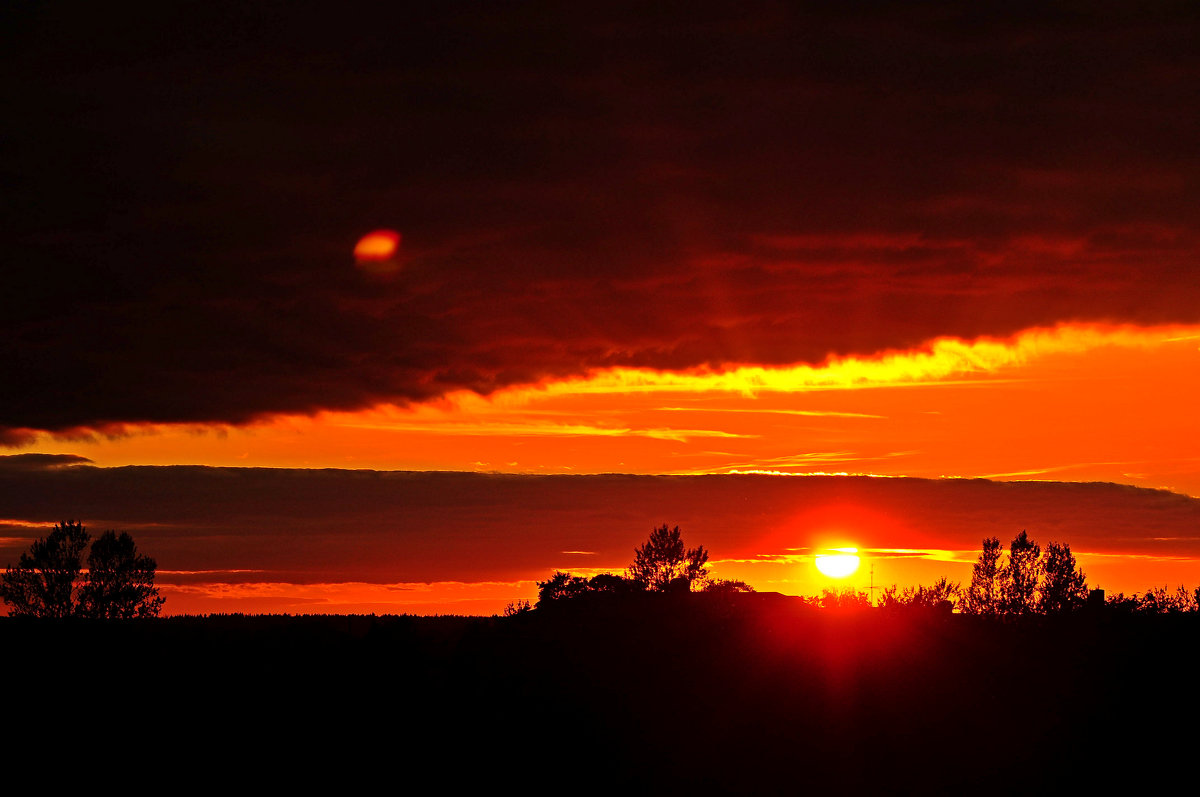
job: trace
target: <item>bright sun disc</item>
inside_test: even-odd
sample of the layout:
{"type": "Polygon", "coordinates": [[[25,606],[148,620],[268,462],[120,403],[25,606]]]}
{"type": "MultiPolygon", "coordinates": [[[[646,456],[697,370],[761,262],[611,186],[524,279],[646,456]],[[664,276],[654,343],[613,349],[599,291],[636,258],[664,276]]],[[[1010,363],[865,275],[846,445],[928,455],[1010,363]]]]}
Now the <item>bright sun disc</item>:
{"type": "Polygon", "coordinates": [[[844,578],[856,572],[860,563],[860,558],[857,554],[857,549],[852,548],[836,549],[834,553],[817,555],[814,560],[818,570],[827,577],[836,578],[844,578]]]}

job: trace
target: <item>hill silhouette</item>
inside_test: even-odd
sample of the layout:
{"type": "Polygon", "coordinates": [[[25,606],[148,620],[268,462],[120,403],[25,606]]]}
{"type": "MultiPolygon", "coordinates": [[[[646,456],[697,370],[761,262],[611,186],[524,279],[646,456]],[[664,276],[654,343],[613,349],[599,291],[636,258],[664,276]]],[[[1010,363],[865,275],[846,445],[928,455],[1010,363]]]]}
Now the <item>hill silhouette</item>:
{"type": "Polygon", "coordinates": [[[291,782],[347,784],[385,774],[396,786],[438,782],[446,790],[475,785],[526,784],[557,790],[645,793],[792,793],[835,789],[842,793],[1011,793],[1017,777],[1026,792],[1041,793],[1136,777],[1143,786],[1189,772],[1200,686],[1192,670],[1200,644],[1200,619],[1193,615],[1138,616],[1104,611],[1006,621],[928,611],[823,611],[777,594],[682,594],[577,602],[567,611],[535,611],[504,618],[211,616],[94,623],[0,621],[9,671],[8,716],[25,718],[20,729],[8,728],[14,754],[42,755],[66,718],[115,755],[133,749],[146,767],[186,767],[201,784],[240,768],[275,785],[291,782]]]}

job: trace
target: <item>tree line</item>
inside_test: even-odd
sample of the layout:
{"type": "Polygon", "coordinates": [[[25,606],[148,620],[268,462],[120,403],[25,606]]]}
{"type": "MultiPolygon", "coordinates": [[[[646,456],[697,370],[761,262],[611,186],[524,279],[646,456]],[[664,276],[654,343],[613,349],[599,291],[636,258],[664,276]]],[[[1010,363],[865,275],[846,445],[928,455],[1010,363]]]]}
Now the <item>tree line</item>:
{"type": "MultiPolygon", "coordinates": [[[[589,578],[558,570],[547,580],[538,582],[537,608],[593,596],[625,596],[644,593],[731,592],[754,592],[753,588],[743,581],[712,578],[707,567],[709,552],[702,546],[687,548],[683,541],[680,528],[663,525],[653,529],[647,541],[635,549],[633,561],[623,574],[602,573],[589,578]]],[[[506,613],[513,614],[532,607],[525,603],[512,604],[506,613]]]]}
{"type": "MultiPolygon", "coordinates": [[[[1086,582],[1067,544],[1050,543],[1045,552],[1023,531],[1012,541],[1006,558],[998,538],[984,539],[982,552],[974,566],[970,585],[965,588],[944,578],[929,586],[921,585],[900,590],[894,585],[882,591],[879,605],[884,608],[919,607],[984,615],[1013,615],[1066,612],[1085,605],[1088,593],[1086,582]]],[[[709,552],[702,547],[686,548],[679,528],[665,525],[653,529],[647,542],[635,549],[633,562],[622,575],[605,573],[588,578],[560,571],[539,584],[538,608],[591,595],[617,596],[648,592],[753,592],[753,588],[743,582],[710,578],[707,567],[709,552]]],[[[850,588],[824,590],[820,596],[800,598],[805,602],[824,609],[868,608],[873,602],[867,593],[850,588]]],[[[527,604],[514,607],[512,611],[529,608],[527,604]]]]}
{"type": "Polygon", "coordinates": [[[971,582],[963,594],[960,609],[966,613],[984,615],[1015,615],[1064,613],[1081,607],[1087,602],[1088,590],[1085,575],[1078,567],[1068,544],[1049,542],[1045,552],[1023,530],[1011,541],[1007,558],[997,537],[983,539],[982,550],[972,570],[971,582]]]}
{"type": "Polygon", "coordinates": [[[1121,593],[1107,597],[1106,606],[1114,611],[1133,614],[1176,614],[1200,612],[1200,586],[1190,591],[1181,585],[1175,591],[1164,587],[1151,588],[1143,593],[1134,593],[1128,596],[1121,593]]]}
{"type": "MultiPolygon", "coordinates": [[[[1044,551],[1023,529],[1012,541],[1006,553],[997,537],[982,540],[982,549],[972,569],[971,581],[964,586],[943,578],[929,586],[922,585],[899,590],[894,585],[881,592],[880,606],[887,608],[916,607],[954,609],[966,614],[989,616],[1011,616],[1061,614],[1077,610],[1088,604],[1090,593],[1085,574],[1078,566],[1068,544],[1049,542],[1044,551]]],[[[1172,614],[1200,611],[1200,587],[1190,591],[1181,586],[1173,591],[1163,587],[1150,589],[1140,594],[1110,596],[1102,603],[1108,610],[1134,614],[1172,614]]]]}
{"type": "MultiPolygon", "coordinates": [[[[877,606],[886,609],[924,609],[984,616],[1013,616],[1063,614],[1083,608],[1088,602],[1090,591],[1085,577],[1067,543],[1050,542],[1044,549],[1023,530],[1010,542],[1007,551],[996,536],[985,539],[966,586],[943,577],[930,585],[919,585],[902,589],[895,585],[882,589],[877,606]]],[[[557,570],[551,578],[539,582],[538,608],[591,596],[625,596],[643,593],[700,592],[754,592],[746,582],[711,578],[707,568],[709,553],[701,546],[686,548],[678,526],[663,525],[654,529],[646,543],[635,549],[633,561],[623,574],[604,573],[588,578],[557,570]]],[[[1141,594],[1110,596],[1104,606],[1117,611],[1146,614],[1193,612],[1200,610],[1200,587],[1191,592],[1181,587],[1174,591],[1156,587],[1141,594]]],[[[875,605],[869,593],[852,588],[826,589],[818,596],[801,596],[803,602],[822,609],[865,609],[875,605]]],[[[527,601],[511,604],[505,614],[514,614],[533,608],[527,601]]]]}
{"type": "Polygon", "coordinates": [[[10,616],[65,618],[127,619],[158,616],[164,601],[154,586],[156,563],[153,558],[139,553],[131,536],[126,532],[105,531],[91,543],[84,574],[83,553],[91,537],[80,521],[66,521],[55,525],[51,533],[33,543],[29,551],[22,553],[17,565],[8,567],[0,579],[0,597],[8,605],[10,616]]]}

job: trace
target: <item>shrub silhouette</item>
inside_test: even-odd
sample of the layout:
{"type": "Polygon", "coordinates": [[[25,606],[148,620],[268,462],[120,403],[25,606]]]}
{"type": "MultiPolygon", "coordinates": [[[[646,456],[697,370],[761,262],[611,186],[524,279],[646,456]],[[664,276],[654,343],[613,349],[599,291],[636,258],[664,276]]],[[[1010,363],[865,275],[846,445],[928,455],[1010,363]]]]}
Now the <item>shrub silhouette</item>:
{"type": "Polygon", "coordinates": [[[1158,615],[1162,614],[1175,615],[1200,611],[1200,586],[1191,592],[1181,585],[1173,593],[1164,586],[1152,588],[1140,594],[1136,593],[1129,596],[1119,593],[1108,597],[1105,605],[1110,609],[1129,614],[1158,615]]]}
{"type": "Polygon", "coordinates": [[[619,575],[608,573],[601,573],[591,578],[587,583],[587,592],[617,596],[626,595],[645,591],[643,585],[637,582],[619,575]]]}
{"type": "Polygon", "coordinates": [[[823,588],[822,595],[815,600],[821,609],[864,609],[871,608],[871,599],[867,592],[856,590],[853,586],[840,589],[834,588],[823,588]]]}
{"type": "Polygon", "coordinates": [[[525,614],[531,611],[532,607],[529,601],[521,599],[507,604],[504,610],[504,617],[511,617],[525,614]]]}
{"type": "Polygon", "coordinates": [[[919,585],[915,587],[909,587],[901,591],[894,585],[884,589],[881,595],[879,605],[883,608],[911,608],[938,609],[951,612],[961,599],[962,589],[958,583],[950,582],[943,577],[930,586],[919,585]]]}
{"type": "Polygon", "coordinates": [[[728,594],[737,593],[751,593],[757,591],[744,581],[731,579],[713,579],[704,584],[702,591],[708,593],[728,594]]]}

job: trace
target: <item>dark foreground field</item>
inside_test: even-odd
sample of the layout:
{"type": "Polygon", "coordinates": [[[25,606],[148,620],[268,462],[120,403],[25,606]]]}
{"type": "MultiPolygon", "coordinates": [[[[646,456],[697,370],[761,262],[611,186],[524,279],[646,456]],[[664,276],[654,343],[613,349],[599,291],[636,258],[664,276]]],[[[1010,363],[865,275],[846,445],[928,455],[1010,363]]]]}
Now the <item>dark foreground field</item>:
{"type": "Polygon", "coordinates": [[[819,612],[784,598],[743,595],[737,605],[696,596],[494,618],[344,617],[236,617],[172,618],[123,624],[43,624],[0,619],[0,642],[4,647],[4,749],[10,765],[77,783],[89,779],[141,788],[324,788],[457,793],[516,784],[527,792],[698,793],[1137,793],[1194,788],[1198,743],[1200,618],[1087,614],[1016,624],[953,615],[819,612]]]}

